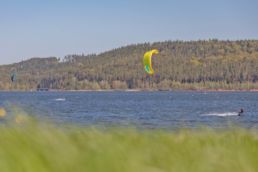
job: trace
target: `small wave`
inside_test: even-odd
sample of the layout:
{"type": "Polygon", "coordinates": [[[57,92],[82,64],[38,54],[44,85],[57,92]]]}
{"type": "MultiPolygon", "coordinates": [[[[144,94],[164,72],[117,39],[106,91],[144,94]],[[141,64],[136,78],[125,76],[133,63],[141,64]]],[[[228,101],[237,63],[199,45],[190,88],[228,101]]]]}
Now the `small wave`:
{"type": "Polygon", "coordinates": [[[217,116],[221,117],[232,116],[238,116],[238,113],[236,112],[230,112],[218,113],[214,112],[214,113],[203,114],[200,116],[217,116]]]}
{"type": "Polygon", "coordinates": [[[64,98],[59,98],[55,99],[55,101],[66,101],[66,99],[64,98]]]}

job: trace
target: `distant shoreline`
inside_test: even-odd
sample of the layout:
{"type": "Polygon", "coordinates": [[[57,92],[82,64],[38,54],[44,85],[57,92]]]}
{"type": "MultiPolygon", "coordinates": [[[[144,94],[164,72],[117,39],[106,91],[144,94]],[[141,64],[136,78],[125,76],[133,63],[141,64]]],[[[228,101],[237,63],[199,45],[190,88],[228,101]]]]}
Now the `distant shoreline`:
{"type": "Polygon", "coordinates": [[[202,89],[198,90],[186,89],[175,89],[167,90],[149,89],[127,89],[123,90],[115,89],[111,89],[107,90],[49,90],[49,92],[171,92],[175,91],[196,92],[258,92],[258,89],[242,90],[229,90],[217,89],[219,90],[213,89],[202,89]]]}
{"type": "Polygon", "coordinates": [[[230,89],[171,89],[167,90],[149,89],[111,89],[93,90],[72,90],[54,89],[50,89],[47,91],[27,90],[0,90],[0,92],[170,92],[177,91],[194,92],[258,92],[258,89],[234,89],[228,90],[230,89]]]}
{"type": "Polygon", "coordinates": [[[200,92],[258,92],[258,89],[166,89],[168,90],[164,89],[165,90],[161,89],[108,89],[90,90],[62,90],[50,89],[49,92],[119,92],[117,91],[126,92],[155,92],[172,91],[183,91],[200,92]]]}

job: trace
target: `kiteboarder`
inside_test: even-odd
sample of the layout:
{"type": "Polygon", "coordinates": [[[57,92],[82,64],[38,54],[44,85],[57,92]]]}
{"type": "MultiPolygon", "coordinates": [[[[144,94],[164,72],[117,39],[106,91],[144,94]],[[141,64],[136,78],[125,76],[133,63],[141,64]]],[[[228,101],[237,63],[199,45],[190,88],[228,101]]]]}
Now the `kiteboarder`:
{"type": "Polygon", "coordinates": [[[238,113],[238,116],[240,116],[244,113],[244,109],[243,111],[242,107],[238,113]]]}

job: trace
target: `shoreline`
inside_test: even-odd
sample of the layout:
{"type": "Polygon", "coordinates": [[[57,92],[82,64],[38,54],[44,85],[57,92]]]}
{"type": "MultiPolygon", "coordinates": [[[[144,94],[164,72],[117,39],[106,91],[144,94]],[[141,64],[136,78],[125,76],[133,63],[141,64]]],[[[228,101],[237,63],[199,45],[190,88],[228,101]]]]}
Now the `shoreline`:
{"type": "MultiPolygon", "coordinates": [[[[188,92],[186,91],[193,92],[258,92],[258,89],[170,89],[166,90],[156,89],[109,89],[91,90],[59,90],[51,89],[48,91],[45,92],[166,92],[181,91],[188,92]]],[[[34,90],[37,92],[43,92],[45,91],[40,91],[34,90]]]]}
{"type": "Polygon", "coordinates": [[[0,92],[182,92],[180,91],[185,92],[258,92],[258,89],[230,89],[232,90],[226,89],[171,89],[167,90],[151,89],[112,89],[94,90],[66,90],[50,89],[47,91],[27,90],[0,90],[0,92]]]}

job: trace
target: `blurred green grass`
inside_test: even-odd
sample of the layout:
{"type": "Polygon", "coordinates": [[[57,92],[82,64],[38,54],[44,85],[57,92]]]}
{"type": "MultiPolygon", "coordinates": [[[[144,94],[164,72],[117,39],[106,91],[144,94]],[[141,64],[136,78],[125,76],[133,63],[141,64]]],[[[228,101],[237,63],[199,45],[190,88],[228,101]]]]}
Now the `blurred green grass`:
{"type": "Polygon", "coordinates": [[[21,123],[10,122],[5,125],[0,126],[0,170],[4,172],[71,172],[137,172],[161,172],[165,171],[186,172],[192,171],[205,172],[221,172],[225,171],[244,172],[249,172],[258,171],[258,131],[236,128],[224,130],[203,129],[174,131],[126,129],[117,128],[109,129],[99,129],[87,127],[80,127],[66,125],[61,126],[24,118],[21,123]]]}

